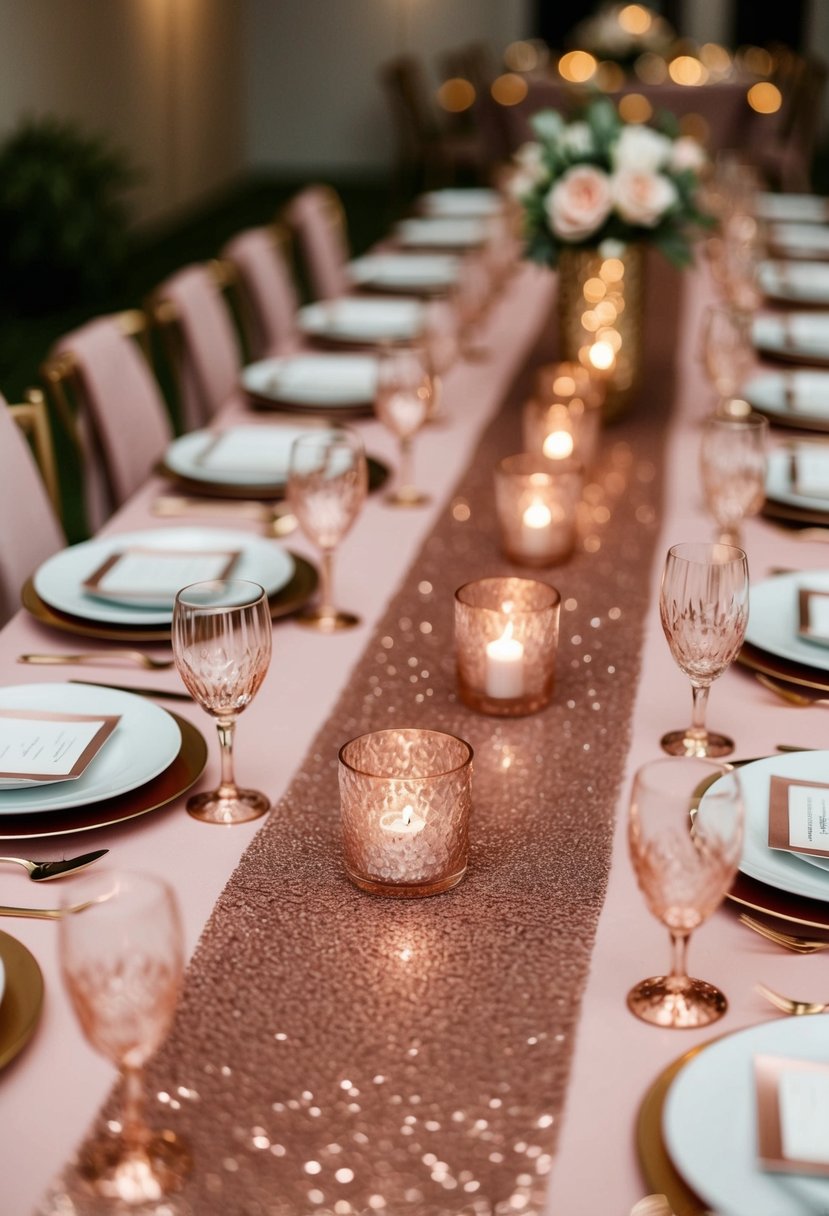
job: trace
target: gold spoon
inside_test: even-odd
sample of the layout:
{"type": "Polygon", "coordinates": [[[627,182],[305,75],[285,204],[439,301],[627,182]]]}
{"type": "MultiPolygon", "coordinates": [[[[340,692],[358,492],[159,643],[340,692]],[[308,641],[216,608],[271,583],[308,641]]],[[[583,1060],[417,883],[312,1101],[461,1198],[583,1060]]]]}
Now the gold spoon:
{"type": "Polygon", "coordinates": [[[779,993],[761,983],[757,983],[754,988],[773,1005],[784,1013],[795,1016],[816,1014],[824,1012],[829,1008],[829,1002],[808,1002],[796,1000],[779,993]]]}
{"type": "Polygon", "coordinates": [[[0,862],[16,864],[26,869],[32,881],[47,881],[55,879],[67,874],[76,872],[91,864],[107,853],[108,849],[102,849],[70,859],[64,859],[60,861],[43,861],[39,862],[11,856],[0,857],[0,862]]]}
{"type": "Polygon", "coordinates": [[[795,953],[804,954],[810,954],[829,949],[829,941],[809,938],[784,932],[776,929],[742,912],[739,917],[740,922],[766,939],[795,953]]]}

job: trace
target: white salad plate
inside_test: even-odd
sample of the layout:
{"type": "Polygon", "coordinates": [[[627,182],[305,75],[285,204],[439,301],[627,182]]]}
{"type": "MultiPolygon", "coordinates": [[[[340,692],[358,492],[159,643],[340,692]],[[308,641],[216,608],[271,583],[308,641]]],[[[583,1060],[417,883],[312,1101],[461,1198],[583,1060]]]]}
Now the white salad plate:
{"type": "Polygon", "coordinates": [[[779,575],[752,585],[749,594],[749,617],[745,638],[747,643],[776,657],[824,671],[829,671],[829,647],[801,638],[798,632],[800,626],[799,593],[801,589],[829,591],[829,569],[820,569],[779,575]]]}
{"type": "Polygon", "coordinates": [[[767,1171],[758,1162],[756,1143],[757,1108],[753,1061],[758,1054],[829,1063],[829,1015],[779,1018],[740,1030],[709,1044],[680,1069],[667,1092],[662,1115],[662,1135],[673,1165],[706,1205],[721,1216],[816,1216],[829,1211],[829,1178],[767,1171]]]}
{"type": "Polygon", "coordinates": [[[454,286],[458,280],[459,264],[457,257],[446,254],[405,254],[374,254],[351,262],[348,266],[348,273],[353,283],[364,288],[373,288],[379,290],[418,293],[445,291],[454,286]]]}
{"type": "Polygon", "coordinates": [[[767,499],[803,510],[826,513],[829,518],[829,445],[818,447],[817,443],[804,442],[777,449],[768,454],[766,485],[767,499]],[[817,483],[810,494],[797,488],[796,469],[800,460],[812,462],[812,471],[819,474],[825,485],[825,493],[816,493],[817,483]]]}
{"type": "Polygon", "coordinates": [[[789,303],[816,305],[829,305],[829,262],[770,260],[760,264],[758,271],[760,286],[767,297],[789,303]]]}
{"type": "Polygon", "coordinates": [[[808,311],[780,314],[763,313],[754,318],[752,326],[752,342],[757,349],[781,358],[802,362],[829,363],[829,311],[808,311]]]}
{"type": "Polygon", "coordinates": [[[766,221],[805,223],[829,223],[829,199],[823,196],[808,194],[797,194],[762,192],[756,196],[755,209],[757,217],[766,221]]]}
{"type": "Polygon", "coordinates": [[[829,257],[829,225],[791,222],[771,223],[767,237],[769,246],[776,253],[784,256],[805,258],[816,257],[829,257]]]}
{"type": "Polygon", "coordinates": [[[298,315],[298,327],[309,336],[333,342],[372,344],[391,341],[410,341],[420,335],[424,322],[423,303],[416,299],[378,299],[357,296],[310,304],[300,309],[298,315]]]}
{"type": "Polygon", "coordinates": [[[60,551],[41,565],[34,575],[34,587],[40,598],[54,609],[88,620],[120,625],[166,625],[172,621],[172,603],[166,607],[144,607],[96,598],[83,589],[83,582],[93,575],[108,558],[130,548],[180,550],[184,552],[229,550],[240,553],[229,576],[259,583],[270,597],[288,583],[294,574],[295,564],[293,557],[269,541],[238,531],[209,528],[186,527],[182,528],[162,528],[114,535],[82,542],[60,551]]]}
{"type": "Polygon", "coordinates": [[[447,188],[427,192],[419,197],[418,206],[428,216],[485,218],[497,214],[502,210],[504,205],[502,196],[495,190],[488,188],[447,188]]]}
{"type": "MultiPolygon", "coordinates": [[[[739,868],[742,873],[780,891],[829,903],[829,873],[806,863],[803,855],[770,848],[768,844],[768,822],[770,779],[774,775],[825,784],[829,782],[829,751],[820,750],[775,755],[740,766],[739,777],[745,811],[744,844],[739,868]]],[[[720,778],[709,788],[716,789],[720,778]]],[[[707,795],[702,796],[703,804],[707,795]]]]}
{"type": "Polygon", "coordinates": [[[488,229],[484,219],[472,217],[458,217],[428,216],[421,218],[413,218],[400,221],[395,228],[396,239],[405,247],[466,249],[482,245],[486,239],[488,229]]]}
{"type": "Polygon", "coordinates": [[[285,404],[303,408],[330,408],[372,405],[376,391],[377,369],[376,356],[360,354],[315,354],[311,353],[265,359],[244,367],[242,375],[242,386],[253,395],[285,404]]]}
{"type": "Polygon", "coordinates": [[[742,386],[741,393],[753,408],[787,425],[805,429],[824,430],[829,429],[829,373],[817,370],[794,370],[783,372],[766,372],[757,374],[742,386]]]}
{"type": "Polygon", "coordinates": [[[111,715],[120,715],[119,724],[77,780],[18,788],[0,788],[0,815],[48,812],[77,807],[115,797],[144,785],[166,769],[178,755],[181,745],[180,730],[172,715],[148,698],[109,688],[69,684],[43,683],[0,687],[0,709],[111,715]]]}
{"type": "Polygon", "coordinates": [[[187,433],[174,441],[165,454],[166,469],[190,480],[203,482],[209,485],[230,486],[283,487],[287,478],[291,448],[295,439],[308,431],[308,426],[285,424],[267,425],[239,425],[219,431],[201,430],[187,433]]]}

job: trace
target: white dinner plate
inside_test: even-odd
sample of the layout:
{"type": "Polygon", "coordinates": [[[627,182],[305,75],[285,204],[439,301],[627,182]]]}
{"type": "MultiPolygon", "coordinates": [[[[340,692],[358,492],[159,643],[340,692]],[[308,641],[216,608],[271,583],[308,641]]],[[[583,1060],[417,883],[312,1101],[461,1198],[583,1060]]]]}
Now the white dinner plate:
{"type": "Polygon", "coordinates": [[[756,196],[755,209],[758,218],[768,221],[804,223],[829,223],[829,198],[811,194],[796,194],[761,192],[756,196]]]}
{"type": "Polygon", "coordinates": [[[0,815],[50,812],[82,806],[120,795],[147,783],[170,766],[181,748],[180,730],[173,717],[150,699],[113,689],[80,685],[43,683],[0,687],[0,708],[93,714],[120,715],[120,723],[78,780],[18,789],[0,789],[0,815]]]}
{"type": "Polygon", "coordinates": [[[815,257],[829,257],[829,225],[808,223],[783,222],[770,224],[768,235],[768,245],[783,256],[804,258],[815,257]]]}
{"type": "Polygon", "coordinates": [[[504,207],[503,197],[495,190],[488,188],[447,188],[427,192],[420,196],[417,204],[424,213],[431,216],[484,218],[498,214],[504,207]]]}
{"type": "Polygon", "coordinates": [[[164,528],[114,535],[79,543],[60,551],[41,565],[34,575],[34,586],[40,598],[53,608],[83,619],[121,625],[166,625],[172,621],[172,607],[146,608],[97,599],[83,590],[82,583],[96,571],[107,558],[131,546],[184,550],[236,550],[240,555],[232,569],[232,577],[254,581],[263,586],[269,597],[288,583],[293,576],[295,567],[294,559],[271,541],[233,530],[188,527],[184,528],[164,528]]]}
{"type": "Polygon", "coordinates": [[[411,293],[445,291],[456,284],[459,271],[459,260],[452,254],[376,254],[352,261],[348,266],[349,277],[357,286],[411,293]]]}
{"type": "Polygon", "coordinates": [[[389,341],[408,341],[420,335],[424,321],[423,305],[420,300],[403,298],[378,300],[373,298],[354,296],[311,304],[299,309],[298,326],[307,335],[335,342],[360,343],[377,343],[389,341]]]}
{"type": "Polygon", "coordinates": [[[305,408],[320,407],[330,408],[372,405],[375,396],[377,373],[376,356],[359,354],[303,354],[292,356],[270,358],[249,365],[242,370],[242,386],[254,395],[305,408]]]}
{"type": "Polygon", "coordinates": [[[829,1211],[829,1178],[769,1172],[760,1168],[756,1153],[756,1105],[753,1059],[756,1054],[829,1062],[829,1015],[806,1017],[777,1018],[728,1035],[706,1047],[681,1068],[670,1087],[663,1107],[662,1132],[671,1161],[691,1188],[720,1216],[816,1216],[829,1211]]]}
{"type": "Polygon", "coordinates": [[[758,314],[752,322],[752,342],[757,349],[780,357],[806,362],[829,362],[829,311],[807,311],[781,314],[758,314]]]}
{"type": "Polygon", "coordinates": [[[752,585],[749,596],[749,618],[745,638],[746,642],[768,653],[787,660],[824,671],[829,671],[829,647],[808,641],[797,634],[800,624],[799,603],[800,588],[829,591],[829,569],[820,569],[779,575],[752,585]]]}
{"type": "Polygon", "coordinates": [[[810,445],[806,442],[773,450],[768,456],[766,482],[766,497],[773,501],[813,512],[824,512],[829,518],[829,445],[810,445]],[[820,454],[820,477],[826,472],[826,494],[805,493],[798,489],[794,477],[794,468],[800,454],[808,455],[810,446],[820,454]]]}
{"type": "MultiPolygon", "coordinates": [[[[829,784],[829,751],[806,751],[771,756],[740,767],[739,776],[745,810],[744,844],[739,868],[741,872],[778,890],[829,903],[829,873],[804,863],[803,856],[768,847],[768,817],[770,778],[775,775],[829,784]]],[[[714,790],[722,778],[709,787],[714,790]]]]}
{"type": "Polygon", "coordinates": [[[270,487],[277,489],[284,486],[287,478],[290,453],[293,442],[299,435],[307,433],[308,426],[286,424],[234,426],[221,431],[201,430],[187,433],[174,441],[165,453],[165,463],[168,469],[187,479],[215,485],[270,487]]]}
{"type": "Polygon", "coordinates": [[[789,425],[807,427],[811,424],[817,428],[829,426],[829,372],[810,370],[793,370],[789,372],[770,372],[757,374],[742,386],[741,393],[753,408],[789,425]]]}
{"type": "Polygon", "coordinates": [[[758,271],[760,286],[767,297],[786,302],[817,305],[829,305],[829,262],[770,260],[760,264],[758,271]]]}
{"type": "Polygon", "coordinates": [[[487,235],[487,223],[480,218],[460,217],[436,217],[413,218],[400,221],[395,228],[396,239],[404,246],[414,248],[471,248],[483,244],[487,235]]]}

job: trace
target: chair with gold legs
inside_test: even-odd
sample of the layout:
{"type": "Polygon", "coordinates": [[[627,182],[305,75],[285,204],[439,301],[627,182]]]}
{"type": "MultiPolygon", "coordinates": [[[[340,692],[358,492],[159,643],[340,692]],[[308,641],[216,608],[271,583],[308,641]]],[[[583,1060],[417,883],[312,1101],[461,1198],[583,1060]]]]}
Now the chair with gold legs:
{"type": "Polygon", "coordinates": [[[301,344],[296,322],[298,299],[290,265],[289,236],[282,224],[275,223],[267,226],[249,228],[237,234],[223,247],[220,257],[226,269],[227,278],[236,293],[238,311],[244,329],[248,350],[253,360],[294,352],[301,344]]]}

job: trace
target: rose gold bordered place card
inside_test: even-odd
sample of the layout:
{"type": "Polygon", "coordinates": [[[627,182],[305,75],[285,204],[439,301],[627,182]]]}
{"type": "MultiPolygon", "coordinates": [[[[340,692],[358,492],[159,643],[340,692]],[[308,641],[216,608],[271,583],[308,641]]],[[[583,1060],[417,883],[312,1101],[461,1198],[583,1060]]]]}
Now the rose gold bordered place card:
{"type": "Polygon", "coordinates": [[[791,484],[798,493],[805,496],[829,499],[829,450],[816,444],[801,444],[796,447],[791,456],[791,484]]]}
{"type": "Polygon", "coordinates": [[[11,784],[56,782],[76,779],[81,775],[112,733],[120,720],[120,715],[95,715],[4,709],[0,713],[0,787],[11,784]]]}
{"type": "Polygon", "coordinates": [[[826,1133],[829,1122],[829,1063],[764,1055],[754,1057],[757,1111],[758,1155],[763,1167],[771,1171],[823,1175],[829,1175],[829,1138],[826,1133]]]}
{"type": "Polygon", "coordinates": [[[768,824],[768,843],[770,848],[829,857],[829,785],[777,776],[771,776],[768,824]]]}
{"type": "Polygon", "coordinates": [[[134,547],[111,554],[82,584],[84,590],[97,597],[128,603],[139,602],[149,606],[169,606],[181,588],[195,582],[226,578],[240,556],[239,551],[225,550],[186,550],[134,547]]]}
{"type": "Polygon", "coordinates": [[[798,635],[806,640],[829,646],[829,591],[804,588],[800,588],[798,597],[799,607],[799,620],[798,635]]]}

